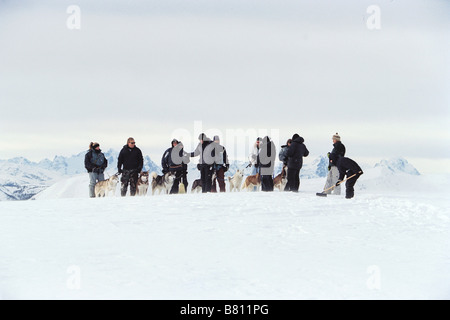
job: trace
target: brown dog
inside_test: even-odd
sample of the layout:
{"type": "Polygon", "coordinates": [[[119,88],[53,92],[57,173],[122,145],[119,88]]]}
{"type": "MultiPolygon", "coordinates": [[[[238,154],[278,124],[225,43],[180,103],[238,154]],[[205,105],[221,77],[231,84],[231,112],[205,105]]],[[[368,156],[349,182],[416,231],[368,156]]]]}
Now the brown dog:
{"type": "Polygon", "coordinates": [[[247,189],[248,192],[256,186],[259,189],[261,185],[261,177],[259,173],[258,173],[255,175],[249,176],[246,178],[242,187],[243,189],[247,189]]]}
{"type": "Polygon", "coordinates": [[[287,182],[287,167],[285,166],[283,166],[281,173],[275,177],[273,181],[274,183],[274,187],[279,189],[279,190],[283,192],[287,182]]]}

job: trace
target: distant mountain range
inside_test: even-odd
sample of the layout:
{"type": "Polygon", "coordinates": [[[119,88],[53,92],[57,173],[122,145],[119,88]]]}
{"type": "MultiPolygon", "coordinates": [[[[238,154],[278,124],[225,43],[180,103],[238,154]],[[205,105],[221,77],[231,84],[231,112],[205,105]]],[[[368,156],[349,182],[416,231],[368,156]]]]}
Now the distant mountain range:
{"type": "MultiPolygon", "coordinates": [[[[0,201],[5,200],[27,200],[56,182],[69,176],[86,173],[84,166],[84,158],[87,151],[84,151],[69,157],[59,156],[55,156],[53,160],[45,159],[38,162],[33,162],[22,157],[18,157],[6,160],[0,160],[0,201]]],[[[119,152],[111,149],[104,152],[108,162],[107,174],[113,174],[117,172],[117,160],[119,152]]],[[[160,167],[153,162],[149,156],[144,156],[144,170],[155,171],[161,173],[160,167]]]]}
{"type": "MultiPolygon", "coordinates": [[[[69,157],[59,156],[55,156],[53,160],[46,159],[38,162],[33,162],[22,157],[18,157],[6,160],[0,160],[0,201],[7,200],[27,200],[46,189],[57,182],[74,176],[86,173],[84,166],[84,158],[86,153],[85,151],[69,157]]],[[[405,158],[396,158],[388,160],[382,160],[374,166],[385,175],[400,173],[411,175],[419,175],[419,173],[405,158]]],[[[328,171],[328,159],[322,156],[315,159],[309,163],[305,163],[301,171],[301,179],[325,178],[328,171]]],[[[118,151],[110,149],[104,153],[109,163],[107,171],[107,176],[116,173],[118,151]]],[[[244,170],[245,175],[250,175],[252,171],[251,167],[246,168],[249,162],[236,161],[230,162],[230,168],[225,176],[232,176],[239,169],[244,170]]],[[[161,170],[160,166],[153,162],[149,156],[144,156],[144,170],[161,174],[161,170]]],[[[199,172],[196,167],[196,159],[188,165],[189,181],[199,177],[199,172]]],[[[275,175],[281,172],[282,163],[277,162],[275,169],[275,175]]]]}

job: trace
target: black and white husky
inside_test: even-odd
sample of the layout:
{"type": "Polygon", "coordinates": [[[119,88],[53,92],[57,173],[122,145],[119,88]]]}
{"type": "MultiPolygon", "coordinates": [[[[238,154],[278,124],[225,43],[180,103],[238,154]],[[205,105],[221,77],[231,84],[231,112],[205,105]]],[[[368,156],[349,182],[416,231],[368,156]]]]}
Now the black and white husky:
{"type": "Polygon", "coordinates": [[[163,175],[159,175],[155,172],[152,172],[151,177],[152,175],[152,194],[153,196],[158,189],[160,195],[164,190],[167,195],[170,191],[174,183],[175,178],[175,174],[171,172],[167,173],[163,175]]]}

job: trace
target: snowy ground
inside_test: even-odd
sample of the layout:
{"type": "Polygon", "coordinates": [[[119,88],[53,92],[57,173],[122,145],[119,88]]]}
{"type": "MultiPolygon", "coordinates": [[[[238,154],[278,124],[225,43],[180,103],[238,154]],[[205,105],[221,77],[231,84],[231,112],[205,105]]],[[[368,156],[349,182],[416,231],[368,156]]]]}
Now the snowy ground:
{"type": "Polygon", "coordinates": [[[377,184],[362,180],[355,199],[347,200],[340,196],[316,197],[314,193],[322,189],[323,180],[303,180],[300,194],[284,193],[247,193],[166,195],[140,198],[109,198],[97,199],[79,198],[10,202],[0,202],[0,294],[1,298],[114,299],[337,299],[450,299],[450,204],[444,186],[448,184],[448,177],[426,177],[405,178],[411,192],[403,184],[393,191],[376,188],[377,184]]]}

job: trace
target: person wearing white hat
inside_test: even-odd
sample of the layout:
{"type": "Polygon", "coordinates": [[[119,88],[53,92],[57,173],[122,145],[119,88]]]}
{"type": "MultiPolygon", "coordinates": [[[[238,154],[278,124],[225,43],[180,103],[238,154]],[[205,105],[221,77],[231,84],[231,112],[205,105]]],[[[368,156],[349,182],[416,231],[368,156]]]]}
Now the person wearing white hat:
{"type": "Polygon", "coordinates": [[[336,165],[337,159],[340,157],[344,157],[346,152],[346,147],[342,144],[340,135],[337,133],[332,136],[333,147],[332,152],[328,153],[329,161],[328,171],[326,183],[324,189],[326,194],[331,194],[332,192],[336,195],[341,195],[341,189],[340,185],[335,187],[333,190],[327,190],[337,183],[339,176],[339,171],[336,165]],[[336,156],[336,160],[334,163],[331,159],[336,156]]]}

